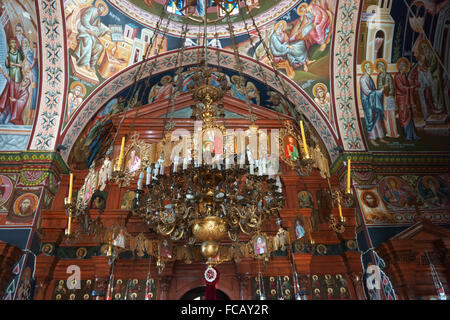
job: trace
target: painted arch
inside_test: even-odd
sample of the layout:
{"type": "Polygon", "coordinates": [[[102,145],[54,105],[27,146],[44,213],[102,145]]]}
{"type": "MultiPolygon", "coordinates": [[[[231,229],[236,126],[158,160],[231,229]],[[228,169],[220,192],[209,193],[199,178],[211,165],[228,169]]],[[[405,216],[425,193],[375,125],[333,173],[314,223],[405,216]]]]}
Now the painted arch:
{"type": "MultiPolygon", "coordinates": [[[[61,135],[59,143],[65,147],[61,154],[66,161],[78,137],[93,115],[110,99],[126,88],[132,85],[136,74],[143,61],[124,70],[106,81],[93,92],[82,104],[61,135]]],[[[330,156],[332,162],[338,157],[339,138],[323,111],[316,105],[310,99],[297,84],[280,73],[281,80],[284,81],[288,99],[309,121],[321,138],[330,156]]],[[[253,78],[261,82],[266,82],[267,86],[273,90],[283,94],[272,69],[266,66],[262,68],[264,74],[260,73],[261,68],[258,66],[258,62],[250,58],[241,56],[243,68],[243,74],[252,74],[253,78]]],[[[176,68],[177,51],[173,51],[151,59],[145,65],[141,80],[176,68]],[[154,68],[150,67],[155,64],[154,68]]],[[[223,50],[212,49],[207,51],[209,64],[232,70],[239,71],[234,61],[234,54],[223,50]],[[218,63],[217,51],[220,51],[220,63],[218,63]]],[[[183,66],[189,66],[197,64],[197,48],[184,50],[183,66]]]]}

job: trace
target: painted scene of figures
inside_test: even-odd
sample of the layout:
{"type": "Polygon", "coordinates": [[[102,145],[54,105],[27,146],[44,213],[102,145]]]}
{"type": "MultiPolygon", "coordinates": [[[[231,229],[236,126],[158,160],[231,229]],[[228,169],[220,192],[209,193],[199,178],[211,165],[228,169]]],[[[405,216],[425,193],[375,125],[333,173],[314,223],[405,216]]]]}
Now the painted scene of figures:
{"type": "Polygon", "coordinates": [[[369,149],[378,151],[385,150],[414,150],[418,151],[435,150],[447,150],[448,140],[450,133],[450,88],[449,77],[450,55],[448,49],[448,29],[444,29],[450,20],[450,3],[446,1],[382,1],[377,5],[372,5],[372,1],[364,1],[360,29],[360,37],[357,60],[358,64],[358,77],[357,82],[361,121],[369,149]]]}
{"type": "Polygon", "coordinates": [[[39,81],[39,43],[35,2],[30,0],[16,0],[6,1],[0,1],[0,16],[1,23],[0,32],[0,150],[21,150],[26,149],[38,105],[39,81]]]}

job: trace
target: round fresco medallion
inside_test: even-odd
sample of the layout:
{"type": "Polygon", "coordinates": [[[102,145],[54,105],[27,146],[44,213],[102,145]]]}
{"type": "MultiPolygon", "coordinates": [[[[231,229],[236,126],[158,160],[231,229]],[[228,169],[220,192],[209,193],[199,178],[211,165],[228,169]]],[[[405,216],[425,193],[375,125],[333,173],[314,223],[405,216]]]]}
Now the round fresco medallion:
{"type": "Polygon", "coordinates": [[[405,215],[406,220],[411,221],[413,217],[412,216],[412,215],[408,213],[406,214],[405,215]]]}
{"type": "Polygon", "coordinates": [[[13,184],[10,178],[4,175],[0,175],[0,205],[2,205],[8,201],[11,196],[13,189],[13,184]]]}
{"type": "Polygon", "coordinates": [[[38,204],[38,196],[32,193],[27,193],[18,197],[15,201],[13,207],[14,216],[15,215],[19,217],[28,217],[33,215],[35,211],[38,204]]]}
{"type": "Polygon", "coordinates": [[[434,214],[433,218],[435,219],[433,220],[440,221],[442,220],[442,216],[439,214],[434,214]]]}
{"type": "Polygon", "coordinates": [[[88,300],[90,296],[88,295],[90,294],[85,294],[83,297],[84,300],[88,300]]]}
{"type": "Polygon", "coordinates": [[[348,240],[346,243],[347,248],[350,250],[356,250],[357,248],[357,244],[355,240],[348,240]]]}
{"type": "Polygon", "coordinates": [[[76,252],[76,255],[78,259],[82,259],[86,256],[87,252],[87,249],[83,247],[79,248],[78,248],[76,252]]]}
{"type": "Polygon", "coordinates": [[[394,207],[402,208],[408,206],[414,198],[414,192],[413,188],[401,179],[395,176],[389,176],[383,178],[378,185],[378,190],[381,197],[385,203],[394,207]]]}
{"type": "Polygon", "coordinates": [[[445,207],[450,203],[450,190],[446,182],[444,182],[441,178],[433,176],[425,176],[420,178],[417,184],[417,189],[419,194],[424,201],[428,204],[432,206],[445,207]]]}
{"type": "Polygon", "coordinates": [[[318,254],[322,255],[326,255],[327,251],[327,249],[325,245],[321,244],[320,244],[316,246],[316,250],[318,254]]]}
{"type": "Polygon", "coordinates": [[[42,245],[41,252],[45,254],[46,255],[51,255],[54,249],[54,245],[50,243],[47,243],[42,245]]]}
{"type": "Polygon", "coordinates": [[[403,216],[400,214],[395,214],[394,216],[395,220],[399,222],[403,221],[403,216]]]}

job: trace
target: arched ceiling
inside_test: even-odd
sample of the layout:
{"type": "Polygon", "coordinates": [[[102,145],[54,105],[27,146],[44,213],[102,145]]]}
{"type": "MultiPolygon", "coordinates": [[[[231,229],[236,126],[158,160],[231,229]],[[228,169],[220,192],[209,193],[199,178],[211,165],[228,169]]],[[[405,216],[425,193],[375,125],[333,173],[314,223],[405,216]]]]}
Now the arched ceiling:
{"type": "MultiPolygon", "coordinates": [[[[232,23],[236,35],[247,34],[247,28],[251,31],[255,30],[252,19],[253,18],[258,28],[278,19],[302,1],[296,0],[272,0],[270,1],[247,1],[255,4],[250,13],[243,9],[241,13],[232,15],[230,19],[232,23]],[[248,25],[246,29],[245,25],[245,21],[248,25]]],[[[121,11],[135,20],[135,21],[154,29],[157,25],[165,2],[164,0],[110,0],[109,2],[121,11]]],[[[176,36],[181,36],[182,32],[182,28],[186,23],[188,27],[187,37],[194,37],[203,36],[203,29],[198,27],[202,25],[199,14],[193,5],[191,19],[188,19],[181,15],[175,15],[165,16],[160,25],[167,26],[168,34],[176,36]]],[[[213,6],[208,9],[207,17],[218,21],[213,24],[215,28],[210,28],[207,33],[209,38],[214,38],[217,31],[219,38],[228,38],[229,34],[227,22],[226,18],[220,19],[218,16],[218,7],[213,1],[208,0],[213,6]]]]}
{"type": "MultiPolygon", "coordinates": [[[[449,2],[439,0],[433,10],[422,10],[417,1],[339,0],[282,0],[277,1],[260,1],[260,7],[255,7],[252,11],[259,33],[254,28],[252,20],[247,12],[232,17],[231,22],[235,31],[237,50],[242,58],[244,70],[256,80],[266,82],[257,74],[261,70],[257,62],[261,64],[273,86],[269,89],[285,94],[275,83],[272,66],[265,47],[273,51],[275,29],[280,26],[285,45],[289,42],[298,53],[278,56],[274,64],[287,84],[291,102],[303,113],[321,137],[333,160],[337,157],[337,146],[348,152],[409,152],[446,151],[437,135],[448,137],[449,109],[448,53],[443,25],[448,21],[449,2]],[[392,78],[397,74],[397,61],[402,58],[408,60],[410,82],[417,72],[418,60],[423,59],[438,66],[434,72],[442,90],[436,91],[430,101],[421,102],[419,86],[414,89],[413,120],[419,139],[412,140],[405,136],[398,111],[387,113],[396,124],[398,133],[375,145],[371,140],[367,125],[367,112],[361,98],[362,61],[370,61],[373,66],[378,57],[382,57],[392,78]],[[303,29],[301,7],[308,7],[316,22],[314,37],[298,38],[307,29],[303,29]],[[440,59],[435,60],[431,54],[424,58],[418,45],[426,41],[430,42],[440,59]],[[420,33],[407,13],[418,11],[424,32],[420,33]],[[376,34],[384,36],[383,44],[378,49],[373,40],[376,34]],[[423,109],[429,103],[434,116],[426,119],[423,109]],[[325,92],[321,101],[318,95],[319,87],[325,92]],[[374,30],[380,25],[384,30],[374,30]]],[[[190,22],[186,40],[180,36],[184,21],[179,15],[164,13],[160,26],[155,32],[163,0],[65,0],[38,0],[34,13],[27,6],[31,0],[25,0],[25,10],[37,27],[36,43],[39,54],[39,75],[38,92],[40,103],[31,131],[28,150],[55,150],[59,144],[70,150],[83,127],[105,102],[131,83],[129,78],[142,60],[145,47],[152,36],[157,35],[151,57],[156,62],[156,48],[160,56],[155,75],[176,68],[175,57],[179,49],[201,46],[202,25],[190,22]],[[92,55],[91,71],[78,68],[82,65],[76,53],[82,35],[79,26],[86,11],[102,2],[108,7],[107,12],[98,17],[101,26],[112,32],[96,36],[101,46],[99,55],[92,55]],[[82,92],[74,100],[74,94],[77,90],[82,92]]],[[[236,66],[231,66],[234,57],[232,39],[225,34],[219,34],[217,43],[212,42],[215,31],[228,28],[225,20],[208,27],[208,44],[220,47],[232,71],[238,71],[236,66]]],[[[197,57],[187,49],[184,56],[186,65],[192,65],[197,57]]],[[[374,65],[370,76],[376,87],[379,72],[374,65]]],[[[23,18],[8,22],[11,30],[23,18]]],[[[208,10],[208,15],[214,14],[213,9],[208,10]]]]}
{"type": "MultiPolygon", "coordinates": [[[[169,72],[175,68],[173,61],[177,55],[176,51],[151,59],[146,63],[142,62],[122,72],[108,80],[100,87],[84,102],[84,107],[79,109],[65,128],[61,145],[70,146],[62,151],[62,156],[67,160],[73,146],[85,127],[111,99],[120,95],[127,88],[133,85],[135,75],[143,63],[146,67],[140,82],[144,91],[148,92],[152,86],[159,83],[163,73],[169,72]],[[159,67],[156,71],[151,68],[154,59],[159,67]],[[148,83],[143,85],[148,79],[148,83]]],[[[301,111],[321,138],[327,150],[332,161],[337,158],[339,141],[334,128],[328,120],[326,115],[318,106],[314,104],[304,91],[294,82],[281,75],[282,79],[287,86],[288,95],[287,99],[292,105],[286,107],[286,111],[295,119],[299,119],[299,114],[297,110],[301,111]]],[[[247,81],[255,84],[257,88],[263,88],[258,96],[261,106],[265,106],[270,109],[277,106],[269,106],[267,99],[271,91],[284,95],[279,84],[273,75],[273,71],[267,66],[263,68],[263,72],[258,71],[257,62],[247,57],[240,57],[244,62],[245,69],[243,73],[247,75],[252,74],[247,81]],[[251,72],[256,70],[259,72],[251,72]]],[[[230,77],[238,76],[238,71],[234,62],[224,65],[223,61],[233,61],[233,54],[222,50],[210,49],[208,59],[210,66],[220,66],[225,69],[231,70],[230,77]],[[218,64],[217,50],[221,54],[220,58],[222,62],[218,64]]],[[[196,59],[190,60],[185,58],[183,66],[189,67],[198,63],[196,59]]],[[[196,57],[197,47],[185,51],[186,56],[196,57]]],[[[147,99],[141,103],[145,104],[152,102],[147,99]]],[[[233,79],[228,85],[232,86],[233,79]]],[[[232,94],[232,87],[229,92],[232,94]]]]}

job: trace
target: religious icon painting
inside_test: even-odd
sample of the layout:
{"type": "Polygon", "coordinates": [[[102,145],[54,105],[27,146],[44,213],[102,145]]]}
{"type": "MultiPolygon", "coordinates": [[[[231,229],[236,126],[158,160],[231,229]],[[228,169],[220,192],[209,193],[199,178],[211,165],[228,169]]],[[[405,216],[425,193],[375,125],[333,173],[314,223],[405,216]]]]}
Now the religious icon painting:
{"type": "Polygon", "coordinates": [[[55,287],[53,293],[53,300],[67,300],[69,295],[68,294],[68,289],[66,285],[66,281],[64,280],[58,280],[60,281],[56,281],[55,287]]]}
{"type": "Polygon", "coordinates": [[[0,212],[3,211],[8,211],[8,207],[9,201],[14,190],[14,185],[13,180],[9,177],[5,175],[0,175],[0,212]]]}
{"type": "Polygon", "coordinates": [[[304,238],[304,237],[306,233],[305,229],[303,216],[299,216],[295,219],[294,226],[295,236],[297,240],[304,238]]]}
{"type": "Polygon", "coordinates": [[[395,223],[395,220],[392,214],[387,209],[385,204],[381,200],[376,187],[370,188],[356,188],[358,197],[359,204],[364,217],[367,224],[388,224],[395,223]]]}
{"type": "Polygon", "coordinates": [[[299,207],[302,208],[312,208],[314,204],[312,193],[306,190],[303,190],[298,192],[298,199],[299,207]]]}
{"type": "Polygon", "coordinates": [[[273,249],[273,245],[265,233],[259,233],[255,235],[252,237],[250,244],[253,250],[254,255],[256,258],[263,259],[268,258],[273,249]]]}
{"type": "Polygon", "coordinates": [[[141,166],[141,160],[139,152],[137,149],[132,149],[127,153],[126,157],[125,166],[125,171],[129,173],[133,173],[138,172],[141,166]]]}
{"type": "Polygon", "coordinates": [[[413,188],[401,179],[395,176],[389,176],[384,178],[378,183],[379,193],[386,204],[398,208],[403,208],[408,206],[415,197],[413,188]]]}
{"type": "Polygon", "coordinates": [[[40,191],[28,188],[24,189],[17,188],[15,191],[10,209],[6,218],[6,223],[11,223],[30,224],[32,223],[39,204],[40,191]]]}
{"type": "Polygon", "coordinates": [[[113,245],[116,250],[125,249],[127,242],[128,234],[125,227],[118,225],[120,226],[112,226],[111,237],[112,240],[111,243],[113,245]]]}
{"type": "Polygon", "coordinates": [[[133,202],[136,196],[136,192],[132,190],[128,190],[123,194],[121,204],[121,209],[130,210],[133,208],[133,202]]]}
{"type": "Polygon", "coordinates": [[[159,242],[159,253],[162,259],[163,258],[165,260],[171,260],[173,257],[172,248],[172,244],[169,240],[164,238],[160,241],[159,242]]]}
{"type": "Polygon", "coordinates": [[[90,204],[90,208],[93,209],[97,209],[101,211],[105,209],[106,207],[107,192],[96,190],[92,196],[90,204]]]}
{"type": "Polygon", "coordinates": [[[419,194],[426,204],[430,206],[444,207],[449,204],[450,200],[450,190],[446,182],[442,179],[438,177],[432,176],[425,176],[420,178],[418,182],[417,187],[419,194]]]}
{"type": "Polygon", "coordinates": [[[303,149],[300,145],[302,140],[300,135],[296,133],[294,129],[290,123],[285,122],[285,127],[280,130],[279,140],[280,144],[281,153],[280,158],[292,168],[294,168],[296,162],[302,158],[303,149]]]}

